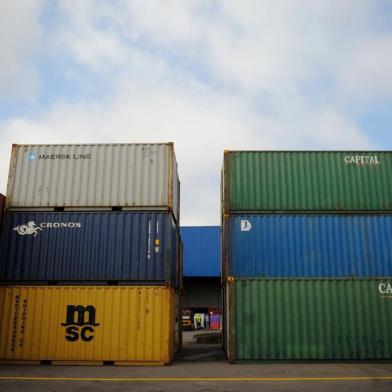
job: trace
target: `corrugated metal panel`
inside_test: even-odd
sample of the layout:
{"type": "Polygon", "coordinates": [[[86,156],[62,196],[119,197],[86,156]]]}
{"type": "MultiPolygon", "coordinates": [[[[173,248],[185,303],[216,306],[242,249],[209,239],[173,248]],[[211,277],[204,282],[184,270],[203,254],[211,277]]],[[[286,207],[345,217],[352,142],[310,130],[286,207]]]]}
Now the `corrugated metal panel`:
{"type": "Polygon", "coordinates": [[[176,287],[180,282],[179,234],[171,213],[165,212],[51,212],[47,213],[37,212],[8,212],[5,217],[0,254],[0,280],[15,281],[45,281],[49,280],[66,281],[100,281],[104,280],[129,281],[165,281],[176,287]]]}
{"type": "Polygon", "coordinates": [[[236,353],[232,355],[232,360],[261,359],[392,359],[392,279],[383,280],[239,280],[234,282],[235,302],[235,324],[229,325],[234,335],[236,353]]]}
{"type": "Polygon", "coordinates": [[[7,208],[30,207],[136,207],[172,209],[177,220],[179,219],[179,184],[176,161],[172,142],[167,144],[122,144],[88,145],[13,145],[7,193],[7,208]]]}
{"type": "Polygon", "coordinates": [[[235,362],[235,357],[236,353],[235,348],[235,306],[233,290],[233,284],[227,283],[222,286],[223,300],[223,330],[223,334],[224,348],[226,352],[228,358],[231,363],[235,362]]]}
{"type": "Polygon", "coordinates": [[[223,326],[222,331],[223,339],[223,347],[226,353],[228,358],[230,358],[231,354],[229,348],[229,342],[228,331],[232,330],[233,332],[234,328],[230,328],[230,324],[228,323],[228,319],[231,307],[229,304],[228,297],[228,292],[227,288],[228,286],[227,284],[223,286],[222,287],[222,292],[221,296],[222,302],[222,308],[223,326]]]}
{"type": "Polygon", "coordinates": [[[5,196],[1,194],[0,195],[0,228],[3,220],[3,219],[5,204],[5,196]]]}
{"type": "Polygon", "coordinates": [[[184,276],[211,277],[216,277],[220,276],[220,226],[203,226],[201,227],[180,227],[181,235],[184,246],[184,276]]]}
{"type": "Polygon", "coordinates": [[[340,152],[332,151],[327,152],[313,151],[300,152],[292,151],[253,151],[230,151],[225,153],[224,160],[224,169],[223,194],[225,211],[300,211],[311,210],[315,211],[374,210],[390,211],[392,207],[392,152],[366,151],[344,151],[340,152]]]}
{"type": "Polygon", "coordinates": [[[169,194],[172,192],[171,198],[170,195],[169,197],[169,204],[174,212],[174,215],[177,222],[178,226],[180,225],[180,183],[178,173],[178,166],[175,155],[173,142],[170,144],[171,148],[172,162],[171,173],[171,177],[169,177],[169,194]]]}
{"type": "Polygon", "coordinates": [[[170,363],[177,348],[175,334],[178,329],[178,314],[175,309],[176,293],[171,289],[155,287],[39,287],[8,287],[0,288],[0,305],[2,309],[0,327],[0,360],[104,361],[143,363],[170,363]]]}
{"type": "Polygon", "coordinates": [[[228,247],[229,276],[240,277],[369,277],[392,276],[392,215],[295,215],[280,214],[276,215],[239,215],[228,217],[228,238],[224,245],[228,247]]]}

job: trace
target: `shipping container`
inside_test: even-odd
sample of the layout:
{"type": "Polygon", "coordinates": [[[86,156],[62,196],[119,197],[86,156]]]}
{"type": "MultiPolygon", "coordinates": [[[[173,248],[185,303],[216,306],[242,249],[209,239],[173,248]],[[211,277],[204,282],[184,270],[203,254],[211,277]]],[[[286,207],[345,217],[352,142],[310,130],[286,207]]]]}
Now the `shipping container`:
{"type": "Polygon", "coordinates": [[[226,151],[224,155],[222,190],[222,199],[223,213],[230,212],[329,211],[343,212],[350,211],[392,211],[392,152],[386,151],[226,151]]]}
{"type": "Polygon", "coordinates": [[[379,214],[375,215],[285,214],[248,214],[246,215],[234,215],[224,218],[224,276],[245,277],[369,277],[392,276],[392,215],[379,214]]]}
{"type": "Polygon", "coordinates": [[[5,206],[5,196],[1,194],[0,195],[0,229],[3,221],[4,210],[5,206]]]}
{"type": "Polygon", "coordinates": [[[180,234],[171,213],[167,212],[130,212],[113,212],[7,212],[5,216],[0,251],[0,282],[69,281],[85,282],[94,281],[125,281],[129,282],[140,281],[149,284],[162,283],[177,287],[181,284],[181,261],[180,234]]]}
{"type": "Polygon", "coordinates": [[[42,361],[47,364],[49,360],[54,364],[68,363],[93,364],[105,363],[126,364],[170,364],[179,346],[179,309],[178,294],[172,289],[160,287],[131,287],[127,286],[117,287],[38,286],[34,287],[24,286],[0,287],[0,305],[2,309],[0,327],[0,361],[42,361]]]}
{"type": "Polygon", "coordinates": [[[184,276],[189,277],[220,277],[221,273],[220,272],[220,226],[200,226],[198,227],[181,227],[181,235],[184,246],[184,276]]]}
{"type": "Polygon", "coordinates": [[[281,280],[275,279],[234,280],[228,283],[229,296],[233,297],[227,301],[229,322],[226,345],[231,363],[239,360],[290,359],[323,359],[338,360],[361,359],[392,359],[392,278],[384,279],[349,280],[341,279],[310,280],[292,279],[281,280]]]}
{"type": "Polygon", "coordinates": [[[173,143],[165,144],[102,144],[80,145],[13,145],[12,149],[7,192],[6,208],[34,208],[63,207],[83,208],[94,207],[109,208],[168,209],[173,211],[175,218],[179,222],[180,189],[173,143]]]}

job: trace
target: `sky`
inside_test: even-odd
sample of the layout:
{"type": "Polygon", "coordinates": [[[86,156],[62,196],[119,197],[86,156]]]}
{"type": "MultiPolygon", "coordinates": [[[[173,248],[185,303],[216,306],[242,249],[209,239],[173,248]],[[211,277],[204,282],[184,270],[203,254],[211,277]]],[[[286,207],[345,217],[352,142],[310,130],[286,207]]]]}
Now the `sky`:
{"type": "Polygon", "coordinates": [[[0,193],[6,190],[11,144],[174,142],[181,184],[181,225],[218,225],[220,221],[220,173],[224,150],[300,149],[304,150],[365,149],[390,150],[392,146],[392,2],[388,0],[208,0],[127,0],[62,0],[1,0],[0,9],[0,193]]]}

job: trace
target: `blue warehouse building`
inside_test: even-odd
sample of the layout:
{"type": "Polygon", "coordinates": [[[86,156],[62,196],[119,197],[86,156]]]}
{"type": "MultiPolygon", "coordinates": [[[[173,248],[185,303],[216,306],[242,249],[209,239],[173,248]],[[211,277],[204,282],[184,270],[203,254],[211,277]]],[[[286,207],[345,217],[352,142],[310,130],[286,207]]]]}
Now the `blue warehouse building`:
{"type": "Polygon", "coordinates": [[[221,255],[220,238],[220,226],[180,227],[183,244],[184,306],[196,312],[219,311],[221,306],[220,299],[221,263],[220,259],[221,255]]]}

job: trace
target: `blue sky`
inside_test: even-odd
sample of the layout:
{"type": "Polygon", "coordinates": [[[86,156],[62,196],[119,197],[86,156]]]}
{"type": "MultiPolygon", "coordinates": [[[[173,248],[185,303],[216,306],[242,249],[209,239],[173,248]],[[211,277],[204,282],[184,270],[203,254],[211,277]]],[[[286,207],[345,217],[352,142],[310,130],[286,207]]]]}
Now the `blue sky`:
{"type": "Polygon", "coordinates": [[[372,0],[301,0],[251,1],[224,0],[112,1],[69,0],[59,1],[30,0],[26,1],[3,1],[0,5],[0,49],[2,53],[0,67],[0,192],[5,192],[11,143],[174,142],[182,185],[182,222],[188,225],[219,224],[219,174],[224,149],[391,149],[392,97],[392,2],[372,0]]]}

